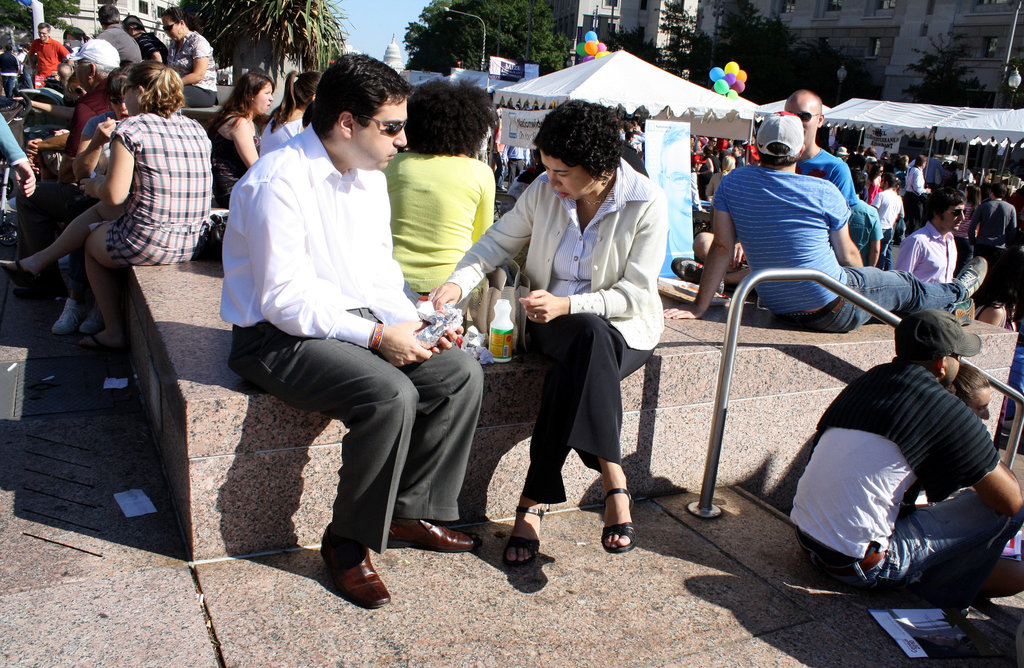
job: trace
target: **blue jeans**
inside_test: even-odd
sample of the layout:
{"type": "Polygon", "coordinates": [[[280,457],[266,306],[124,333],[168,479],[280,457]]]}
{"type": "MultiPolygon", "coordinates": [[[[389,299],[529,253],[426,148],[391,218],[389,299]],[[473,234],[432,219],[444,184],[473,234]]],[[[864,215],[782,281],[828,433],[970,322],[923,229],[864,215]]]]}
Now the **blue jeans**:
{"type": "MultiPolygon", "coordinates": [[[[1000,515],[983,503],[974,490],[966,490],[951,499],[920,509],[896,521],[885,556],[880,562],[866,572],[854,563],[855,575],[838,575],[829,573],[833,578],[850,585],[865,588],[908,588],[938,607],[966,608],[973,602],[994,568],[1005,545],[1024,523],[1024,506],[1013,518],[1000,515]]],[[[817,563],[816,555],[811,553],[811,561],[817,563]]]]}
{"type": "MultiPolygon", "coordinates": [[[[900,317],[924,309],[951,310],[952,306],[967,296],[964,287],[958,283],[924,283],[910,273],[902,271],[885,271],[872,267],[844,267],[847,286],[900,317]]],[[[799,323],[804,327],[813,330],[831,332],[849,332],[870,320],[871,314],[845,299],[837,310],[824,312],[818,317],[799,323]]]]}
{"type": "Polygon", "coordinates": [[[877,268],[886,271],[890,270],[892,266],[892,256],[893,228],[882,229],[882,238],[880,242],[880,251],[877,268]]]}

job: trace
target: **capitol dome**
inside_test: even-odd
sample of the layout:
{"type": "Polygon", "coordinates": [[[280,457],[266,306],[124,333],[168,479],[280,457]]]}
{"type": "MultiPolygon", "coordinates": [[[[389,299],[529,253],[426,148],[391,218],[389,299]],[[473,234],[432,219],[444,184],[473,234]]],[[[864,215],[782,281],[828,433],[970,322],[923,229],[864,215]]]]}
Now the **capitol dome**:
{"type": "Polygon", "coordinates": [[[384,63],[400,73],[404,70],[404,66],[401,49],[393,35],[391,43],[386,48],[383,60],[384,63]]]}

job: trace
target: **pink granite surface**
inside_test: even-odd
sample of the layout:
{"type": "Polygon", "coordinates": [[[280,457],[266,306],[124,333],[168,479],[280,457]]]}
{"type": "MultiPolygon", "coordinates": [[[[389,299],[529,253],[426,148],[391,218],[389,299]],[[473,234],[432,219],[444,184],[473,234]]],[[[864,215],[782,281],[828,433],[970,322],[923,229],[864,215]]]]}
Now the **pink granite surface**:
{"type": "Polygon", "coordinates": [[[499,564],[508,525],[476,526],[485,543],[478,554],[444,555],[412,550],[390,550],[374,561],[392,595],[393,603],[375,612],[360,609],[333,595],[326,587],[326,572],[317,552],[306,550],[263,558],[198,565],[197,571],[227,665],[409,665],[556,666],[662,665],[684,659],[689,654],[726,646],[812,620],[771,588],[751,577],[747,570],[649,503],[638,504],[634,511],[644,541],[641,547],[625,555],[608,555],[599,547],[600,518],[590,513],[553,513],[544,518],[542,550],[537,565],[511,570],[499,564]]]}
{"type": "Polygon", "coordinates": [[[210,641],[189,569],[183,565],[174,568],[122,573],[109,577],[0,595],[0,662],[7,666],[143,666],[207,667],[217,665],[217,657],[210,641]]]}
{"type": "MultiPolygon", "coordinates": [[[[226,324],[219,320],[220,268],[208,262],[134,269],[130,298],[137,323],[133,326],[134,361],[160,435],[161,449],[172,485],[196,558],[248,553],[316,542],[327,519],[335,488],[344,424],[290,408],[236,377],[225,365],[231,338],[226,324]]],[[[851,378],[892,356],[891,327],[871,323],[849,334],[823,334],[797,330],[748,304],[746,325],[741,328],[730,397],[730,406],[718,484],[741,484],[785,507],[803,463],[806,442],[826,405],[851,378]]],[[[639,497],[700,487],[724,333],[724,309],[701,321],[670,321],[649,365],[623,381],[623,460],[632,489],[639,497]]],[[[461,499],[463,518],[470,520],[512,515],[528,463],[529,438],[547,362],[529,355],[486,369],[483,408],[461,499]]],[[[984,352],[975,359],[982,368],[1006,370],[1016,336],[977,322],[971,328],[984,338],[984,352]]],[[[571,455],[565,471],[569,507],[601,501],[598,477],[571,455]]]]}

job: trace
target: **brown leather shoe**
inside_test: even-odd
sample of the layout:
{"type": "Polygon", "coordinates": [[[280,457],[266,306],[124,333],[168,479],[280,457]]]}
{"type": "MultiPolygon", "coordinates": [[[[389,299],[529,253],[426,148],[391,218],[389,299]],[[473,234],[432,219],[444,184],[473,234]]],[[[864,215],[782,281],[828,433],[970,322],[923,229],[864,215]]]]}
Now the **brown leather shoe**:
{"type": "Polygon", "coordinates": [[[471,551],[481,544],[480,538],[451,530],[423,520],[418,520],[412,523],[405,523],[393,522],[390,526],[388,544],[388,548],[413,547],[426,550],[451,553],[471,551]]]}
{"type": "Polygon", "coordinates": [[[321,553],[337,591],[342,597],[359,606],[369,609],[374,609],[390,603],[390,595],[371,563],[368,549],[364,547],[364,559],[356,565],[345,569],[338,564],[334,549],[330,542],[329,527],[322,538],[321,553]]]}

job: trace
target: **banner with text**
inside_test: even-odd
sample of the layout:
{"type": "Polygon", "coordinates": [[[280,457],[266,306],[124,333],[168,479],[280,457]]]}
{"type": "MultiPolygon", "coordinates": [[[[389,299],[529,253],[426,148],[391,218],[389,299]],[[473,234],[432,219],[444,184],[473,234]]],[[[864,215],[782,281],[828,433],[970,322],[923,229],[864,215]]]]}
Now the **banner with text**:
{"type": "Polygon", "coordinates": [[[889,129],[881,127],[874,127],[866,130],[864,135],[863,144],[864,148],[870,147],[874,147],[879,157],[885,152],[892,154],[897,153],[900,142],[903,136],[902,131],[889,129]]]}
{"type": "Polygon", "coordinates": [[[530,149],[534,148],[533,141],[536,136],[542,122],[548,111],[544,110],[533,111],[508,109],[502,109],[501,113],[503,133],[503,143],[514,146],[530,149]]]}
{"type": "Polygon", "coordinates": [[[489,71],[489,79],[497,81],[504,81],[517,82],[524,79],[538,78],[539,74],[539,65],[536,63],[527,63],[523,61],[515,60],[494,56],[490,56],[489,71]]]}

